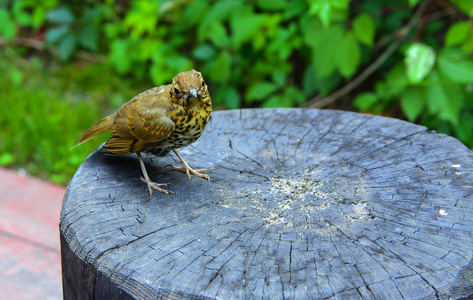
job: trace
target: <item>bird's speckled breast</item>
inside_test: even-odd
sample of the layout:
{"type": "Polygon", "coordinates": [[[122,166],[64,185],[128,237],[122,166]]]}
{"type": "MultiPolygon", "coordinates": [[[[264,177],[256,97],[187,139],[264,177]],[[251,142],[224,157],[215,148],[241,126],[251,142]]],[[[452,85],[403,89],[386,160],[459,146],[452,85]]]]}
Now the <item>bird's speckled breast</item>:
{"type": "Polygon", "coordinates": [[[202,134],[211,116],[211,105],[206,105],[195,110],[191,110],[186,113],[182,107],[172,112],[170,119],[176,124],[176,128],[166,140],[156,148],[147,151],[158,156],[164,156],[172,150],[187,146],[196,141],[202,134]]]}

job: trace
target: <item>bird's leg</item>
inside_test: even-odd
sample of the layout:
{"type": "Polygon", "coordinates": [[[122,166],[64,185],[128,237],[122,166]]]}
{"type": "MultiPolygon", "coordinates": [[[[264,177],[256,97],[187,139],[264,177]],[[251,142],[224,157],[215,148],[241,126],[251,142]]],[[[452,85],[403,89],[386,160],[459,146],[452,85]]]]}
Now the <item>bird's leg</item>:
{"type": "Polygon", "coordinates": [[[209,171],[205,169],[200,169],[196,170],[192,169],[183,159],[178,153],[176,150],[173,150],[173,151],[179,159],[183,165],[183,167],[178,167],[170,165],[173,170],[176,170],[185,172],[190,180],[191,179],[191,175],[190,174],[206,179],[210,181],[210,177],[209,176],[205,174],[201,174],[200,172],[205,172],[209,171]]]}
{"type": "Polygon", "coordinates": [[[167,183],[163,184],[160,184],[153,182],[150,180],[148,175],[143,161],[140,152],[135,153],[137,154],[141,168],[144,177],[140,177],[141,181],[145,182],[147,184],[149,191],[151,197],[153,189],[166,194],[170,194],[168,193],[174,194],[173,192],[160,188],[160,186],[166,186],[171,185],[167,183]]]}

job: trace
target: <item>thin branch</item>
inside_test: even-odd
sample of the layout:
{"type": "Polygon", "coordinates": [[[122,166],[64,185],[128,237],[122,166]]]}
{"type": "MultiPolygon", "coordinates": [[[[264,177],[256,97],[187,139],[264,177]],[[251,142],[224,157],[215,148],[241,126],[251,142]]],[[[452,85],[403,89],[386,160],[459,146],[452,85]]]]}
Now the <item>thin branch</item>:
{"type": "Polygon", "coordinates": [[[315,108],[321,108],[331,104],[357,87],[379,68],[398,48],[402,43],[408,34],[420,19],[429,4],[429,0],[421,3],[416,11],[404,27],[397,31],[396,38],[392,44],[370,65],[361,73],[358,76],[343,87],[325,98],[318,96],[308,101],[305,105],[306,107],[315,108]]]}
{"type": "Polygon", "coordinates": [[[427,16],[430,22],[431,21],[432,21],[446,17],[453,16],[454,16],[460,13],[457,7],[453,5],[448,7],[447,8],[439,11],[435,11],[435,12],[427,16]]]}

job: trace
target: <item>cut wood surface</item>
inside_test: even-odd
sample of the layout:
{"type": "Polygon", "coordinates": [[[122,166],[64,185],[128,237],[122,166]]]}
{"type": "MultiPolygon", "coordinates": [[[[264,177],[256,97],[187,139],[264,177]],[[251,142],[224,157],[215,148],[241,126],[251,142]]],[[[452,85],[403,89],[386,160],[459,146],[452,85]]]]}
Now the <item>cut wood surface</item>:
{"type": "Polygon", "coordinates": [[[191,167],[210,169],[211,182],[195,177],[190,180],[181,172],[170,170],[167,164],[180,164],[175,156],[156,157],[143,155],[150,178],[159,183],[172,183],[168,188],[176,195],[167,195],[156,192],[150,198],[146,185],[140,181],[140,169],[136,155],[109,157],[94,151],[84,162],[69,185],[64,199],[60,226],[62,254],[64,294],[66,299],[148,299],[165,298],[180,299],[203,298],[232,299],[317,299],[321,298],[386,299],[458,299],[473,296],[473,156],[470,150],[454,138],[429,131],[424,127],[395,119],[340,111],[307,109],[257,109],[215,112],[202,137],[179,152],[191,167]]]}

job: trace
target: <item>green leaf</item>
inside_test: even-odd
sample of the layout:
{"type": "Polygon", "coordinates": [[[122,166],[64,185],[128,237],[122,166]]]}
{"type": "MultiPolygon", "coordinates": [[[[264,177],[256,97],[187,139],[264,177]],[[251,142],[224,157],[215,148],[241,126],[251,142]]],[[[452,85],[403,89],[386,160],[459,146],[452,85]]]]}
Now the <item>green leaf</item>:
{"type": "Polygon", "coordinates": [[[24,80],[24,72],[18,69],[14,69],[10,71],[11,81],[12,79],[13,86],[20,88],[24,80]]]}
{"type": "Polygon", "coordinates": [[[303,77],[303,84],[302,84],[304,91],[306,95],[310,95],[314,93],[315,92],[317,88],[315,84],[314,84],[316,80],[316,76],[314,68],[312,65],[309,65],[305,70],[303,77]]]}
{"type": "Polygon", "coordinates": [[[426,88],[427,107],[432,114],[436,115],[443,120],[448,121],[454,125],[458,124],[460,113],[463,107],[463,90],[460,84],[449,81],[449,79],[444,77],[434,70],[429,76],[427,81],[429,84],[426,88]]]}
{"type": "Polygon", "coordinates": [[[31,23],[31,14],[26,12],[24,8],[24,2],[22,1],[14,1],[13,3],[13,7],[12,9],[14,18],[17,23],[18,24],[22,26],[29,26],[31,23]]]}
{"type": "Polygon", "coordinates": [[[139,43],[137,43],[137,47],[138,59],[144,61],[148,60],[150,58],[154,56],[152,55],[158,51],[159,51],[160,47],[163,43],[161,41],[151,37],[143,38],[139,40],[139,43]]]}
{"type": "Polygon", "coordinates": [[[469,37],[461,47],[462,51],[466,52],[464,53],[469,53],[473,52],[473,35],[470,35],[469,37]]]}
{"type": "Polygon", "coordinates": [[[98,39],[99,35],[98,28],[95,26],[91,25],[87,25],[83,27],[82,27],[78,34],[78,41],[81,46],[91,51],[97,51],[98,49],[98,39]]]}
{"type": "MultiPolygon", "coordinates": [[[[285,89],[283,94],[286,99],[288,104],[290,104],[288,106],[292,107],[296,105],[299,105],[305,102],[305,98],[303,92],[297,87],[293,85],[291,85],[285,89]]],[[[284,104],[286,105],[286,101],[284,104]]]]}
{"type": "Polygon", "coordinates": [[[45,37],[45,39],[46,43],[53,44],[55,44],[70,31],[69,27],[68,25],[64,25],[59,27],[54,27],[47,30],[45,37]]]}
{"type": "Polygon", "coordinates": [[[294,44],[291,43],[291,37],[292,35],[289,30],[290,29],[278,28],[273,38],[269,40],[269,44],[266,45],[265,51],[267,56],[272,58],[277,61],[286,61],[293,51],[294,44]]]}
{"type": "Polygon", "coordinates": [[[473,115],[472,115],[468,113],[463,113],[460,118],[458,126],[455,129],[456,134],[458,138],[464,142],[468,142],[470,145],[473,141],[473,115]]]}
{"type": "Polygon", "coordinates": [[[375,94],[371,93],[362,93],[357,95],[353,102],[356,107],[360,110],[363,111],[370,110],[373,106],[378,100],[375,94]]]}
{"type": "Polygon", "coordinates": [[[14,39],[16,35],[16,27],[7,10],[3,9],[0,9],[0,34],[1,34],[6,38],[4,39],[10,40],[14,39]]]}
{"type": "Polygon", "coordinates": [[[81,46],[91,51],[98,51],[99,31],[101,18],[103,13],[99,6],[96,8],[92,8],[86,9],[81,18],[81,24],[78,36],[78,41],[81,46]]]}
{"type": "Polygon", "coordinates": [[[209,32],[207,33],[207,37],[219,48],[226,48],[229,44],[229,38],[228,38],[226,30],[222,23],[218,21],[216,21],[211,24],[209,32]]]}
{"type": "Polygon", "coordinates": [[[235,48],[237,48],[243,43],[249,40],[259,29],[265,17],[255,14],[250,11],[244,10],[239,10],[239,12],[233,13],[230,22],[230,27],[232,31],[231,39],[235,48]]]}
{"type": "Polygon", "coordinates": [[[220,82],[225,83],[229,80],[231,73],[232,56],[226,51],[221,51],[218,55],[216,59],[209,63],[208,68],[209,66],[209,74],[211,79],[216,82],[220,82]]]}
{"type": "MultiPolygon", "coordinates": [[[[300,20],[300,29],[302,33],[303,41],[309,46],[314,49],[320,46],[319,43],[319,39],[321,39],[322,33],[324,30],[319,20],[314,17],[310,17],[306,16],[300,20]]],[[[342,31],[343,33],[343,28],[342,31]]]]}
{"type": "Polygon", "coordinates": [[[223,0],[219,1],[216,1],[215,4],[209,6],[210,10],[207,15],[206,18],[212,20],[222,20],[226,18],[230,13],[239,9],[242,5],[242,1],[238,0],[223,0]]]}
{"type": "Polygon", "coordinates": [[[240,107],[241,103],[241,99],[239,94],[236,88],[232,87],[225,87],[219,90],[219,96],[222,101],[228,109],[237,109],[240,107]]]}
{"type": "Polygon", "coordinates": [[[271,76],[275,83],[279,86],[283,86],[286,82],[286,73],[283,71],[279,69],[280,70],[274,70],[271,75],[271,76]]]}
{"type": "Polygon", "coordinates": [[[464,57],[459,51],[452,49],[448,49],[440,52],[438,59],[438,65],[439,71],[453,81],[459,83],[469,84],[473,83],[473,61],[467,57],[464,57]]]}
{"type": "Polygon", "coordinates": [[[409,4],[409,6],[413,7],[414,6],[422,0],[408,0],[409,4]]]}
{"type": "Polygon", "coordinates": [[[430,113],[438,115],[441,111],[447,108],[448,104],[448,98],[444,90],[438,75],[436,72],[432,72],[428,79],[429,84],[426,88],[425,93],[426,91],[427,106],[430,113]]]}
{"type": "Polygon", "coordinates": [[[286,20],[294,18],[298,18],[301,16],[305,15],[309,8],[306,0],[290,0],[284,10],[283,19],[286,20]]]}
{"type": "Polygon", "coordinates": [[[338,49],[340,44],[343,37],[343,28],[340,26],[332,26],[327,29],[323,29],[313,33],[312,38],[311,36],[312,42],[311,43],[313,47],[313,57],[312,62],[318,77],[329,77],[335,70],[336,64],[335,60],[337,55],[333,49],[338,49]]]}
{"type": "Polygon", "coordinates": [[[77,43],[76,36],[72,34],[69,34],[63,38],[60,42],[58,46],[59,57],[62,61],[66,61],[67,60],[71,57],[77,46],[77,43]]]}
{"type": "Polygon", "coordinates": [[[126,27],[131,29],[131,36],[135,38],[141,37],[144,33],[151,33],[156,30],[156,25],[158,21],[159,13],[159,1],[132,1],[132,8],[128,10],[123,22],[126,27]]]}
{"type": "MultiPolygon", "coordinates": [[[[194,66],[191,60],[185,56],[181,55],[169,44],[162,44],[152,55],[151,59],[152,61],[152,65],[150,70],[150,74],[153,80],[156,85],[160,85],[165,83],[169,83],[169,80],[178,73],[184,71],[191,69],[194,66]]],[[[132,43],[131,47],[135,46],[132,43]]]]}
{"type": "Polygon", "coordinates": [[[272,93],[277,90],[277,86],[273,83],[264,81],[262,82],[258,82],[249,87],[247,94],[247,98],[248,99],[250,104],[253,100],[261,100],[268,97],[272,93]]]}
{"type": "Polygon", "coordinates": [[[81,21],[83,26],[89,25],[98,26],[101,20],[101,19],[103,12],[100,6],[97,6],[99,7],[86,9],[85,11],[82,15],[82,21],[81,21]]]}
{"type": "Polygon", "coordinates": [[[439,116],[441,118],[450,122],[456,127],[458,123],[464,107],[465,97],[465,88],[463,84],[454,82],[441,73],[438,73],[440,82],[447,97],[448,101],[448,105],[445,109],[441,110],[439,116]]]}
{"type": "Polygon", "coordinates": [[[288,4],[286,1],[287,0],[258,0],[257,3],[258,7],[264,10],[281,10],[286,8],[288,4]]]}
{"type": "Polygon", "coordinates": [[[77,154],[73,154],[69,156],[68,159],[69,164],[74,166],[78,166],[82,163],[83,159],[78,155],[77,154]]]}
{"type": "Polygon", "coordinates": [[[32,14],[32,20],[31,20],[33,28],[36,29],[40,27],[44,22],[46,15],[46,11],[44,8],[40,7],[39,7],[35,9],[34,10],[32,14]]]}
{"type": "Polygon", "coordinates": [[[13,154],[6,152],[0,154],[0,166],[7,166],[15,162],[16,160],[15,156],[13,154]]]}
{"type": "Polygon", "coordinates": [[[383,90],[383,97],[388,98],[398,98],[401,94],[406,88],[409,84],[405,70],[404,64],[400,62],[390,69],[387,75],[385,83],[383,90]]]}
{"type": "Polygon", "coordinates": [[[423,44],[417,43],[412,43],[408,48],[406,52],[405,62],[408,81],[414,84],[420,83],[429,73],[432,69],[435,62],[435,54],[434,50],[430,47],[423,44]]]}
{"type": "Polygon", "coordinates": [[[312,82],[313,88],[323,96],[325,97],[327,96],[340,84],[341,78],[340,74],[337,72],[333,72],[330,76],[326,77],[322,77],[316,76],[314,81],[312,82]]]}
{"type": "Polygon", "coordinates": [[[108,56],[109,59],[115,67],[120,74],[124,74],[130,70],[131,66],[131,59],[128,54],[129,42],[130,41],[126,40],[117,39],[112,42],[110,54],[108,56]]]}
{"type": "Polygon", "coordinates": [[[446,34],[445,39],[445,45],[447,46],[451,46],[460,44],[464,42],[468,39],[469,33],[470,35],[471,26],[469,21],[460,21],[450,26],[446,34]]]}
{"type": "Polygon", "coordinates": [[[340,72],[345,78],[351,77],[356,71],[360,63],[361,55],[361,51],[359,45],[356,40],[353,32],[349,32],[344,35],[338,47],[335,51],[335,61],[340,72]]]}
{"type": "Polygon", "coordinates": [[[202,41],[209,36],[209,32],[214,22],[222,22],[222,20],[226,19],[230,13],[234,11],[239,9],[242,5],[242,1],[236,0],[224,0],[220,1],[216,1],[215,4],[208,6],[209,9],[207,13],[200,24],[197,34],[199,40],[202,41]]]}
{"type": "Polygon", "coordinates": [[[206,44],[200,44],[197,48],[193,49],[192,53],[193,57],[197,59],[202,61],[206,61],[212,58],[213,58],[216,53],[216,50],[211,45],[204,43],[206,44]]]}
{"type": "Polygon", "coordinates": [[[401,98],[401,107],[406,115],[409,121],[414,121],[420,114],[425,105],[423,89],[416,87],[411,87],[405,90],[401,98]]]}
{"type": "Polygon", "coordinates": [[[457,7],[470,17],[473,17],[473,2],[470,0],[455,0],[453,1],[452,1],[457,7]]]}
{"type": "Polygon", "coordinates": [[[65,174],[51,174],[50,179],[53,183],[59,184],[65,182],[66,178],[65,174]]]}
{"type": "Polygon", "coordinates": [[[324,27],[328,28],[332,20],[336,19],[340,19],[340,15],[344,15],[344,14],[348,8],[348,4],[350,3],[350,0],[310,0],[310,5],[309,14],[318,15],[324,27]]]}
{"type": "Polygon", "coordinates": [[[375,29],[373,21],[369,15],[364,13],[359,15],[354,19],[353,24],[353,31],[355,35],[360,42],[366,44],[364,45],[372,46],[373,44],[375,33],[375,29]]]}
{"type": "Polygon", "coordinates": [[[252,38],[252,43],[253,49],[255,49],[257,51],[262,49],[265,48],[266,44],[266,34],[260,31],[258,32],[256,32],[252,38]]]}
{"type": "Polygon", "coordinates": [[[49,21],[55,23],[71,23],[75,21],[75,19],[73,15],[68,8],[64,7],[59,7],[59,8],[49,11],[46,16],[49,21]]]}
{"type": "Polygon", "coordinates": [[[275,95],[269,98],[269,100],[264,102],[262,106],[264,108],[284,107],[289,107],[291,106],[289,102],[288,104],[287,98],[283,95],[277,94],[279,95],[275,95]]]}
{"type": "Polygon", "coordinates": [[[183,9],[181,16],[180,21],[174,24],[174,25],[179,32],[183,32],[184,31],[192,28],[198,26],[198,24],[202,22],[203,16],[205,16],[208,10],[208,5],[207,1],[198,0],[200,1],[191,1],[186,4],[183,9]]]}
{"type": "Polygon", "coordinates": [[[311,6],[309,12],[310,14],[314,14],[318,15],[324,27],[328,27],[330,24],[332,13],[332,7],[330,2],[328,1],[315,1],[311,6]]]}

